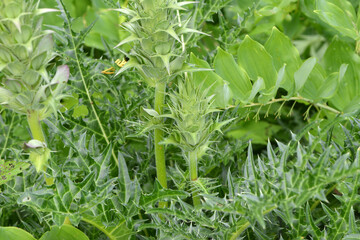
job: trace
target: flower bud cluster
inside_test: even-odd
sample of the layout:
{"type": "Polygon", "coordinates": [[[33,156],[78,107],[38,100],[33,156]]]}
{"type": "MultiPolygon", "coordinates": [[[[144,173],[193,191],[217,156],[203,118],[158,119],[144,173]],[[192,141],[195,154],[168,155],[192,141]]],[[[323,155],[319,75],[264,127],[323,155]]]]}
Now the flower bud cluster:
{"type": "Polygon", "coordinates": [[[216,109],[212,108],[213,100],[213,96],[208,97],[208,91],[204,91],[193,83],[189,78],[185,82],[179,82],[178,87],[178,92],[170,94],[171,104],[168,105],[172,114],[163,115],[171,118],[176,122],[175,127],[172,131],[169,138],[167,138],[163,143],[176,145],[179,147],[185,152],[197,152],[197,157],[200,157],[210,148],[208,147],[211,142],[211,138],[216,131],[220,131],[221,127],[228,123],[230,120],[221,122],[212,118],[212,113],[219,111],[216,109]]]}
{"type": "Polygon", "coordinates": [[[135,0],[129,3],[129,9],[114,9],[129,16],[129,21],[122,25],[131,35],[115,46],[118,47],[126,43],[133,42],[134,45],[129,55],[130,60],[126,67],[121,70],[122,71],[130,67],[134,67],[138,69],[150,85],[154,87],[158,81],[163,81],[181,69],[183,65],[184,58],[182,55],[181,35],[191,30],[185,27],[186,23],[179,22],[177,10],[185,10],[182,6],[189,3],[177,3],[177,0],[135,0]]]}
{"type": "Polygon", "coordinates": [[[26,114],[32,111],[38,111],[40,120],[46,118],[48,115],[57,110],[62,91],[65,86],[69,76],[69,70],[67,66],[59,66],[54,77],[50,81],[47,69],[48,63],[54,58],[52,32],[42,30],[42,20],[38,15],[55,10],[49,9],[38,9],[38,5],[39,1],[11,0],[2,0],[0,3],[0,70],[2,77],[0,77],[0,104],[21,114],[26,114]]]}

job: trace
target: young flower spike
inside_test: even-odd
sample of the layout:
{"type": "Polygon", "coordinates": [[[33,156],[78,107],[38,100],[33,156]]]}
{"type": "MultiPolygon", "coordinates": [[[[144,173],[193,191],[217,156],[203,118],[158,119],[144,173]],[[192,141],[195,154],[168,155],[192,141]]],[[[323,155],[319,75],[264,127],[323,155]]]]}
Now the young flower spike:
{"type": "MultiPolygon", "coordinates": [[[[178,86],[178,91],[174,93],[170,94],[171,103],[169,104],[170,114],[165,114],[162,116],[172,118],[175,122],[175,127],[170,130],[170,136],[162,143],[175,145],[181,149],[184,157],[188,162],[191,181],[197,181],[198,177],[197,169],[198,161],[209,149],[212,137],[216,131],[221,131],[222,127],[232,121],[233,119],[220,122],[219,119],[213,119],[212,113],[220,111],[212,107],[214,101],[213,96],[208,96],[208,89],[204,91],[202,90],[201,85],[197,87],[190,77],[183,81],[179,81],[178,86]]],[[[195,192],[193,195],[193,200],[194,206],[198,206],[200,203],[200,199],[195,192]]]]}
{"type": "MultiPolygon", "coordinates": [[[[0,78],[0,104],[1,106],[27,116],[28,122],[33,139],[45,143],[45,139],[41,127],[41,121],[47,117],[52,113],[56,113],[60,105],[60,100],[63,96],[62,92],[65,87],[69,77],[69,68],[65,65],[58,67],[56,73],[51,80],[47,71],[48,63],[54,58],[52,32],[48,31],[42,30],[42,19],[39,15],[49,12],[58,11],[53,9],[37,9],[40,1],[12,0],[2,0],[0,3],[0,71],[2,76],[0,78]]],[[[50,156],[50,150],[43,144],[40,151],[38,148],[30,153],[30,159],[36,167],[37,172],[44,169],[50,156]]]]}
{"type": "Polygon", "coordinates": [[[51,81],[46,68],[55,55],[53,51],[53,40],[51,35],[51,31],[45,31],[41,29],[42,19],[38,16],[43,13],[55,11],[51,9],[37,9],[39,1],[5,0],[0,3],[0,71],[4,75],[0,80],[0,104],[18,113],[27,115],[31,112],[36,111],[39,115],[41,121],[52,113],[57,111],[59,101],[62,96],[62,91],[66,85],[69,75],[69,70],[67,66],[58,66],[57,73],[51,81]]]}

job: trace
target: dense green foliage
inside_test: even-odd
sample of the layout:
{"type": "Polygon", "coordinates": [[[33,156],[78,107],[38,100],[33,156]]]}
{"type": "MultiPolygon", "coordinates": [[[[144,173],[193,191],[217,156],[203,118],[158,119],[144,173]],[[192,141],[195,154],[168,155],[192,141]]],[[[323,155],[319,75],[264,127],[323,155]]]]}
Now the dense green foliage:
{"type": "Polygon", "coordinates": [[[107,239],[113,240],[134,239],[359,239],[360,192],[360,3],[355,0],[200,0],[195,2],[176,0],[135,0],[131,1],[101,0],[2,0],[0,4],[0,240],[107,239]]]}

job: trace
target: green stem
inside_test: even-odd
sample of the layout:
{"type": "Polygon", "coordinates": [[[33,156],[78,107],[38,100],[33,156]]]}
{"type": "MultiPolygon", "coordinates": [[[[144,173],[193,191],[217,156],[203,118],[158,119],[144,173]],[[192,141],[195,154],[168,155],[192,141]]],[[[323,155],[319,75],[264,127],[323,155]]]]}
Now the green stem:
{"type": "Polygon", "coordinates": [[[45,137],[42,130],[41,126],[41,122],[39,118],[39,113],[36,111],[32,111],[29,111],[27,115],[27,119],[33,139],[38,140],[42,142],[45,142],[45,137]]]}
{"type": "MultiPolygon", "coordinates": [[[[154,132],[155,157],[156,162],[157,178],[160,184],[163,188],[167,188],[166,163],[165,160],[165,149],[164,145],[158,144],[163,141],[164,137],[164,133],[162,129],[155,129],[154,132]]],[[[155,105],[154,107],[156,111],[160,114],[162,114],[164,105],[165,97],[166,82],[158,82],[157,84],[156,82],[155,95],[155,105]]],[[[160,202],[158,207],[165,207],[167,206],[166,202],[160,202]]]]}
{"type": "MultiPolygon", "coordinates": [[[[284,98],[274,99],[266,103],[252,103],[242,106],[242,107],[246,108],[259,106],[259,107],[268,105],[279,102],[296,101],[304,101],[317,107],[325,109],[332,112],[336,114],[343,114],[343,112],[341,112],[325,104],[318,103],[314,103],[312,100],[298,96],[299,97],[284,98]]],[[[230,105],[230,106],[226,108],[233,108],[237,106],[233,105],[230,105]]]]}
{"type": "MultiPolygon", "coordinates": [[[[42,130],[40,117],[38,112],[33,110],[29,111],[28,110],[27,119],[30,129],[32,135],[32,139],[33,139],[46,143],[45,137],[43,132],[42,130]]],[[[46,175],[45,170],[46,172],[46,166],[43,167],[45,181],[48,186],[50,186],[54,183],[54,179],[52,177],[48,178],[46,175]]]]}
{"type": "MultiPolygon", "coordinates": [[[[193,181],[197,181],[198,177],[197,170],[197,152],[196,150],[194,151],[189,152],[189,162],[190,180],[193,181]]],[[[197,194],[196,189],[192,194],[193,199],[193,203],[194,207],[201,205],[200,197],[197,194]]]]}
{"type": "Polygon", "coordinates": [[[357,40],[356,43],[356,52],[359,56],[360,54],[360,40],[357,40]]]}

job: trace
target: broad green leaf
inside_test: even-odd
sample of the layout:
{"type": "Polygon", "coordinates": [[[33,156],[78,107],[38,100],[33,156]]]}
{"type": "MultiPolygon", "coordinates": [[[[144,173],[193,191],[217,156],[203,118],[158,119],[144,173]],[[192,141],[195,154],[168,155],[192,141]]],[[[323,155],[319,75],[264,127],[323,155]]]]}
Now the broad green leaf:
{"type": "Polygon", "coordinates": [[[284,89],[289,90],[293,88],[294,77],[294,73],[298,70],[302,63],[298,50],[293,45],[289,38],[281,32],[276,28],[274,27],[272,32],[269,38],[265,44],[265,48],[273,58],[274,65],[277,71],[286,63],[285,73],[286,75],[281,85],[284,89]]]}
{"type": "Polygon", "coordinates": [[[226,52],[220,48],[218,48],[218,52],[216,56],[214,61],[214,65],[216,73],[229,83],[229,86],[234,98],[241,101],[244,101],[248,93],[251,91],[252,87],[250,80],[246,72],[240,67],[236,63],[232,55],[226,52]]]}
{"type": "Polygon", "coordinates": [[[263,78],[266,86],[266,91],[272,90],[271,88],[275,86],[276,81],[277,77],[277,73],[273,63],[273,60],[271,56],[261,44],[253,40],[247,35],[244,40],[240,45],[238,49],[238,63],[248,74],[250,78],[254,81],[259,77],[263,78]]]}
{"type": "Polygon", "coordinates": [[[341,65],[339,72],[333,73],[329,75],[328,76],[325,81],[323,85],[320,89],[319,94],[318,92],[319,99],[328,99],[334,96],[335,95],[344,76],[347,68],[347,65],[343,64],[344,65],[341,65]]]}
{"type": "MultiPolygon", "coordinates": [[[[228,86],[221,77],[212,71],[198,71],[193,73],[193,79],[196,85],[201,86],[202,90],[209,89],[209,95],[215,94],[215,98],[214,107],[226,107],[231,99],[231,95],[228,86]]],[[[190,59],[190,63],[195,65],[195,67],[203,69],[211,69],[210,65],[205,61],[198,58],[191,52],[190,59]]]]}
{"type": "Polygon", "coordinates": [[[255,97],[257,93],[264,89],[265,89],[265,83],[264,81],[260,76],[255,82],[251,91],[250,94],[246,100],[246,102],[252,102],[255,97]]]}
{"type": "Polygon", "coordinates": [[[359,103],[357,101],[360,95],[360,57],[354,53],[354,49],[348,44],[335,37],[329,46],[324,56],[324,62],[325,68],[329,74],[333,72],[338,72],[342,64],[347,64],[348,66],[343,78],[340,84],[337,93],[328,101],[338,109],[344,111],[350,111],[355,110],[359,107],[359,103]]]}
{"type": "Polygon", "coordinates": [[[75,107],[72,115],[74,118],[85,117],[89,114],[89,111],[87,107],[85,106],[87,105],[79,105],[75,107]]]}
{"type": "Polygon", "coordinates": [[[56,226],[53,226],[50,231],[45,233],[40,239],[41,240],[53,240],[57,239],[66,240],[89,240],[89,239],[83,232],[76,228],[70,225],[65,224],[60,227],[56,226]]]}
{"type": "Polygon", "coordinates": [[[311,72],[303,87],[300,91],[300,95],[304,97],[315,101],[320,100],[319,97],[319,92],[326,83],[325,81],[326,77],[326,73],[322,66],[316,62],[315,66],[311,72]]]}
{"type": "Polygon", "coordinates": [[[104,225],[102,219],[101,221],[101,217],[95,217],[88,215],[84,215],[82,219],[83,221],[88,223],[94,226],[101,231],[111,240],[127,240],[133,233],[126,225],[126,224],[125,220],[121,220],[118,222],[116,222],[116,226],[106,226],[104,225]]]}
{"type": "MultiPolygon", "coordinates": [[[[259,103],[261,103],[265,104],[276,96],[278,90],[282,84],[283,81],[285,77],[285,73],[286,65],[285,63],[284,66],[278,71],[276,83],[274,87],[273,87],[271,91],[264,93],[261,94],[258,99],[259,103]]],[[[292,82],[292,85],[294,85],[294,82],[292,82]]],[[[290,92],[293,92],[293,88],[292,91],[290,92]]],[[[255,82],[254,86],[256,84],[255,82]]]]}
{"type": "Polygon", "coordinates": [[[360,37],[356,28],[356,16],[355,11],[351,3],[346,0],[316,0],[316,6],[317,10],[315,11],[319,16],[321,20],[322,20],[334,28],[342,34],[355,40],[360,37]]]}
{"type": "Polygon", "coordinates": [[[32,235],[24,230],[21,229],[16,227],[0,227],[0,239],[7,240],[36,240],[32,235]]]}
{"type": "Polygon", "coordinates": [[[226,136],[238,139],[250,140],[251,138],[252,143],[266,145],[269,138],[273,137],[277,132],[281,130],[281,127],[278,125],[267,123],[269,122],[261,121],[256,122],[254,121],[247,121],[245,122],[241,122],[238,124],[234,126],[229,130],[226,132],[226,136]]]}
{"type": "Polygon", "coordinates": [[[316,9],[316,1],[312,0],[300,0],[300,5],[302,13],[304,13],[307,17],[318,20],[317,21],[317,22],[321,22],[323,21],[319,20],[319,15],[314,12],[316,9]]]}
{"type": "Polygon", "coordinates": [[[310,74],[315,66],[316,62],[316,58],[314,57],[310,57],[312,58],[307,59],[295,73],[294,76],[295,84],[295,88],[296,92],[297,92],[302,89],[310,74]]]}

